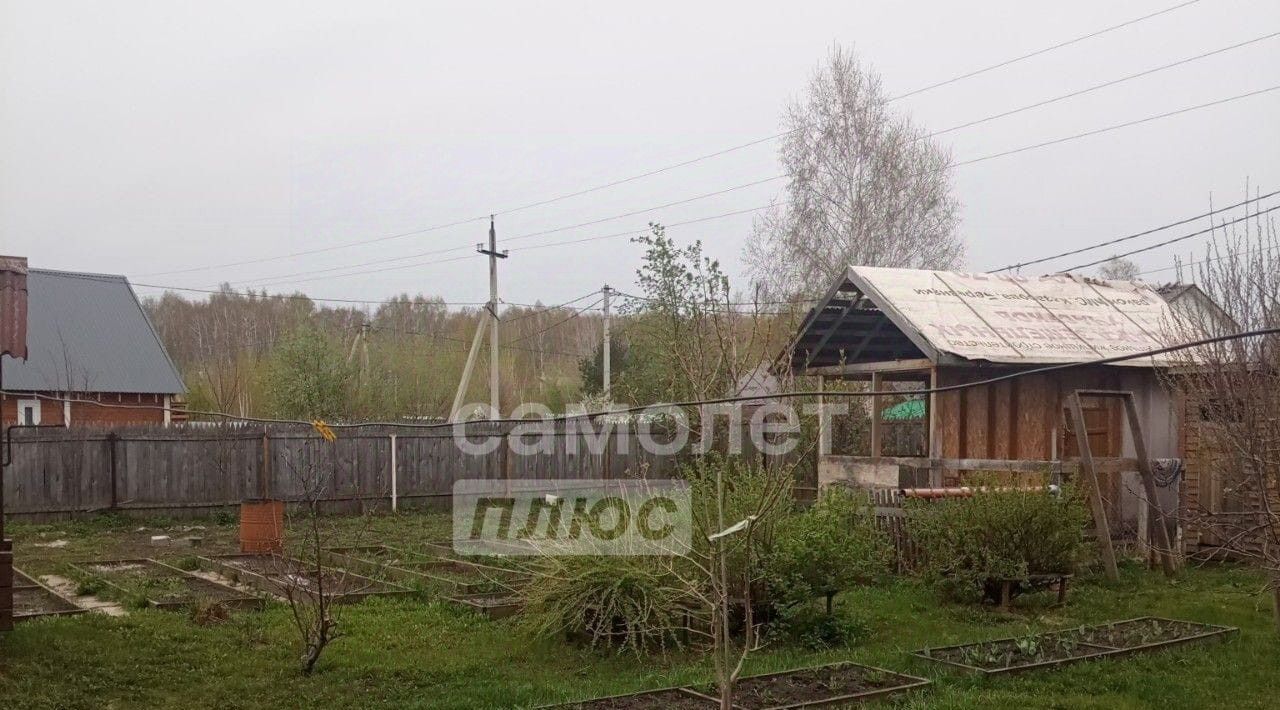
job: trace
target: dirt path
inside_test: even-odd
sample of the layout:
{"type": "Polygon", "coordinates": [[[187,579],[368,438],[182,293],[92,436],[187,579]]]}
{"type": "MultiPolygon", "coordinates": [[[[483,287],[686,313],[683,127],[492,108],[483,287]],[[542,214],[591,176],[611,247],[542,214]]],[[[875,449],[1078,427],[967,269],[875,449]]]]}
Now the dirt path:
{"type": "Polygon", "coordinates": [[[76,595],[76,585],[75,581],[56,575],[44,575],[39,580],[65,598],[70,600],[80,607],[111,616],[118,617],[127,615],[126,610],[117,603],[100,599],[92,595],[76,595]]]}

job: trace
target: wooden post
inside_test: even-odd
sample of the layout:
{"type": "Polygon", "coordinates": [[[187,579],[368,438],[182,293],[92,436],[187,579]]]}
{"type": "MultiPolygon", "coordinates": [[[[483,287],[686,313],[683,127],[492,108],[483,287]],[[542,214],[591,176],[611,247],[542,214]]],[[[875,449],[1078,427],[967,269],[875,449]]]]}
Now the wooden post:
{"type": "Polygon", "coordinates": [[[1143,431],[1136,407],[1135,399],[1132,392],[1125,392],[1122,397],[1130,426],[1138,469],[1141,477],[1148,506],[1154,513],[1155,518],[1153,542],[1157,549],[1165,576],[1170,578],[1176,574],[1176,567],[1166,525],[1164,513],[1157,498],[1157,491],[1143,431]]]}
{"type": "Polygon", "coordinates": [[[268,499],[269,482],[270,472],[270,452],[269,435],[264,427],[262,438],[262,458],[259,470],[258,491],[260,499],[264,500],[268,499]]]}
{"type": "MultiPolygon", "coordinates": [[[[818,442],[818,457],[831,454],[831,427],[826,407],[825,395],[819,394],[817,400],[819,420],[818,442]]],[[[820,393],[825,391],[825,377],[820,375],[818,378],[818,389],[820,393]]]]}
{"type": "Polygon", "coordinates": [[[1081,461],[1079,471],[1085,482],[1093,514],[1095,530],[1107,578],[1112,581],[1118,581],[1118,570],[1104,504],[1088,437],[1087,428],[1078,391],[1068,397],[1081,461]]]}
{"type": "Polygon", "coordinates": [[[390,457],[391,491],[391,511],[395,513],[398,509],[398,490],[397,449],[397,439],[396,434],[390,434],[390,457]]]}
{"type": "MultiPolygon", "coordinates": [[[[870,429],[871,440],[870,445],[870,456],[878,459],[882,454],[882,438],[881,411],[883,399],[880,395],[873,394],[871,398],[870,429]]],[[[882,375],[879,371],[871,373],[871,388],[873,392],[879,391],[883,385],[882,375]]]]}
{"type": "Polygon", "coordinates": [[[113,431],[107,434],[106,438],[106,442],[109,449],[109,471],[110,483],[109,510],[113,511],[117,508],[118,502],[118,494],[117,489],[118,483],[117,434],[113,431]]]}

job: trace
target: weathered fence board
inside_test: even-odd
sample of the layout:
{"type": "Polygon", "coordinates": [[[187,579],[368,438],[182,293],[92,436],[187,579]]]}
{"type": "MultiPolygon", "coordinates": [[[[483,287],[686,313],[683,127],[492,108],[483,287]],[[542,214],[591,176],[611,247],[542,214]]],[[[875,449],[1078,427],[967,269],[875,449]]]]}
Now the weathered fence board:
{"type": "Polygon", "coordinates": [[[449,428],[421,429],[372,426],[339,430],[337,442],[327,444],[311,428],[250,426],[124,427],[114,429],[42,427],[12,431],[13,464],[4,471],[4,512],[18,518],[41,520],[109,510],[160,515],[201,514],[251,498],[269,497],[297,501],[305,495],[301,483],[307,471],[327,471],[326,486],[318,495],[328,510],[349,511],[390,504],[393,475],[399,507],[446,507],[455,481],[463,478],[506,479],[621,477],[643,475],[657,477],[675,474],[675,457],[644,452],[635,430],[617,424],[606,433],[556,423],[549,450],[533,450],[534,436],[511,433],[511,425],[474,423],[467,428],[476,444],[486,435],[498,436],[497,444],[478,454],[461,448],[449,428]]]}

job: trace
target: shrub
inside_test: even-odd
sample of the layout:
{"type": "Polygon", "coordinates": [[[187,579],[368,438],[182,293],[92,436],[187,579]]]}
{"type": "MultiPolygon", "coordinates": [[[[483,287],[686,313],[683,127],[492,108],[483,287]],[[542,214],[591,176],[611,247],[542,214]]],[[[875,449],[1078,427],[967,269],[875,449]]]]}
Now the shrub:
{"type": "Polygon", "coordinates": [[[831,617],[833,599],[840,592],[858,584],[869,584],[887,572],[892,560],[892,547],[886,536],[875,527],[874,512],[866,496],[841,489],[831,489],[823,494],[816,504],[804,512],[784,518],[778,522],[772,549],[764,559],[765,576],[780,624],[791,635],[813,646],[846,644],[855,635],[831,617]],[[818,597],[826,600],[826,614],[815,613],[813,603],[818,597]]]}
{"type": "Polygon", "coordinates": [[[200,597],[193,600],[189,609],[189,614],[192,622],[199,626],[207,627],[223,623],[230,619],[230,613],[226,605],[217,600],[204,597],[200,597]]]}
{"type": "Polygon", "coordinates": [[[584,639],[590,646],[641,653],[679,645],[688,622],[688,610],[694,606],[687,585],[677,575],[674,558],[639,556],[582,556],[578,557],[547,557],[542,562],[541,568],[520,591],[523,604],[522,623],[538,635],[562,635],[584,639]]]}
{"type": "Polygon", "coordinates": [[[908,530],[924,557],[924,570],[931,580],[947,593],[958,598],[971,598],[983,591],[989,596],[999,580],[1025,580],[1032,575],[1073,573],[1086,548],[1082,535],[1089,516],[1076,490],[1066,488],[1056,495],[1037,490],[980,490],[971,498],[908,502],[908,530]]]}
{"type": "MultiPolygon", "coordinates": [[[[740,457],[725,457],[714,453],[700,457],[683,469],[683,476],[689,482],[693,511],[693,542],[705,556],[710,553],[707,537],[721,530],[720,520],[726,527],[753,515],[758,515],[751,526],[751,547],[750,555],[738,536],[733,538],[727,558],[728,568],[743,571],[749,563],[752,579],[763,577],[762,562],[771,555],[779,524],[794,513],[795,508],[789,471],[762,468],[740,457]],[[717,488],[723,485],[723,502],[718,501],[717,488]],[[772,504],[764,505],[765,499],[771,499],[772,504]],[[722,503],[723,515],[719,512],[722,503]]],[[[741,597],[741,590],[735,590],[731,596],[741,597]]]]}

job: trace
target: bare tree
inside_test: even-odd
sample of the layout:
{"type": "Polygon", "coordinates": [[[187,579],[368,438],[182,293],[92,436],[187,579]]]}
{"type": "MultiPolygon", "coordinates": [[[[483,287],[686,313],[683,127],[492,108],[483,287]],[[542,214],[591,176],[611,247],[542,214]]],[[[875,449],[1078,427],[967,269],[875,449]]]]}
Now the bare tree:
{"type": "MultiPolygon", "coordinates": [[[[341,637],[340,624],[340,595],[367,591],[368,581],[327,563],[326,550],[335,543],[335,533],[324,521],[319,505],[333,488],[335,466],[321,462],[328,457],[322,452],[316,452],[300,463],[287,456],[283,458],[297,492],[296,508],[287,514],[286,538],[289,542],[282,553],[269,556],[268,574],[290,609],[292,621],[300,642],[300,671],[308,676],[329,644],[341,637]]],[[[346,545],[363,545],[371,518],[366,509],[355,531],[343,537],[346,545]]],[[[324,440],[315,442],[319,447],[332,447],[333,441],[327,433],[324,440]]]]}
{"type": "Polygon", "coordinates": [[[1099,266],[1098,273],[1100,277],[1107,280],[1126,281],[1132,281],[1138,279],[1140,275],[1139,268],[1135,263],[1122,257],[1116,256],[1099,266]]]}
{"type": "Polygon", "coordinates": [[[792,295],[805,289],[825,288],[847,264],[950,269],[961,263],[965,248],[956,233],[959,206],[950,189],[951,155],[906,117],[891,110],[880,77],[860,64],[853,53],[836,45],[811,79],[806,97],[793,103],[786,111],[779,157],[790,180],[783,201],[757,220],[746,253],[754,278],[775,295],[792,295]]]}
{"type": "MultiPolygon", "coordinates": [[[[1170,378],[1184,399],[1192,465],[1203,480],[1180,511],[1184,528],[1199,536],[1200,555],[1226,554],[1251,560],[1268,573],[1268,587],[1273,594],[1276,631],[1280,631],[1280,401],[1280,335],[1232,340],[1195,349],[1195,361],[1170,378]]],[[[1195,270],[1186,269],[1212,301],[1178,303],[1180,340],[1190,340],[1240,331],[1280,327],[1280,241],[1274,220],[1257,217],[1217,232],[1195,270]]]]}

